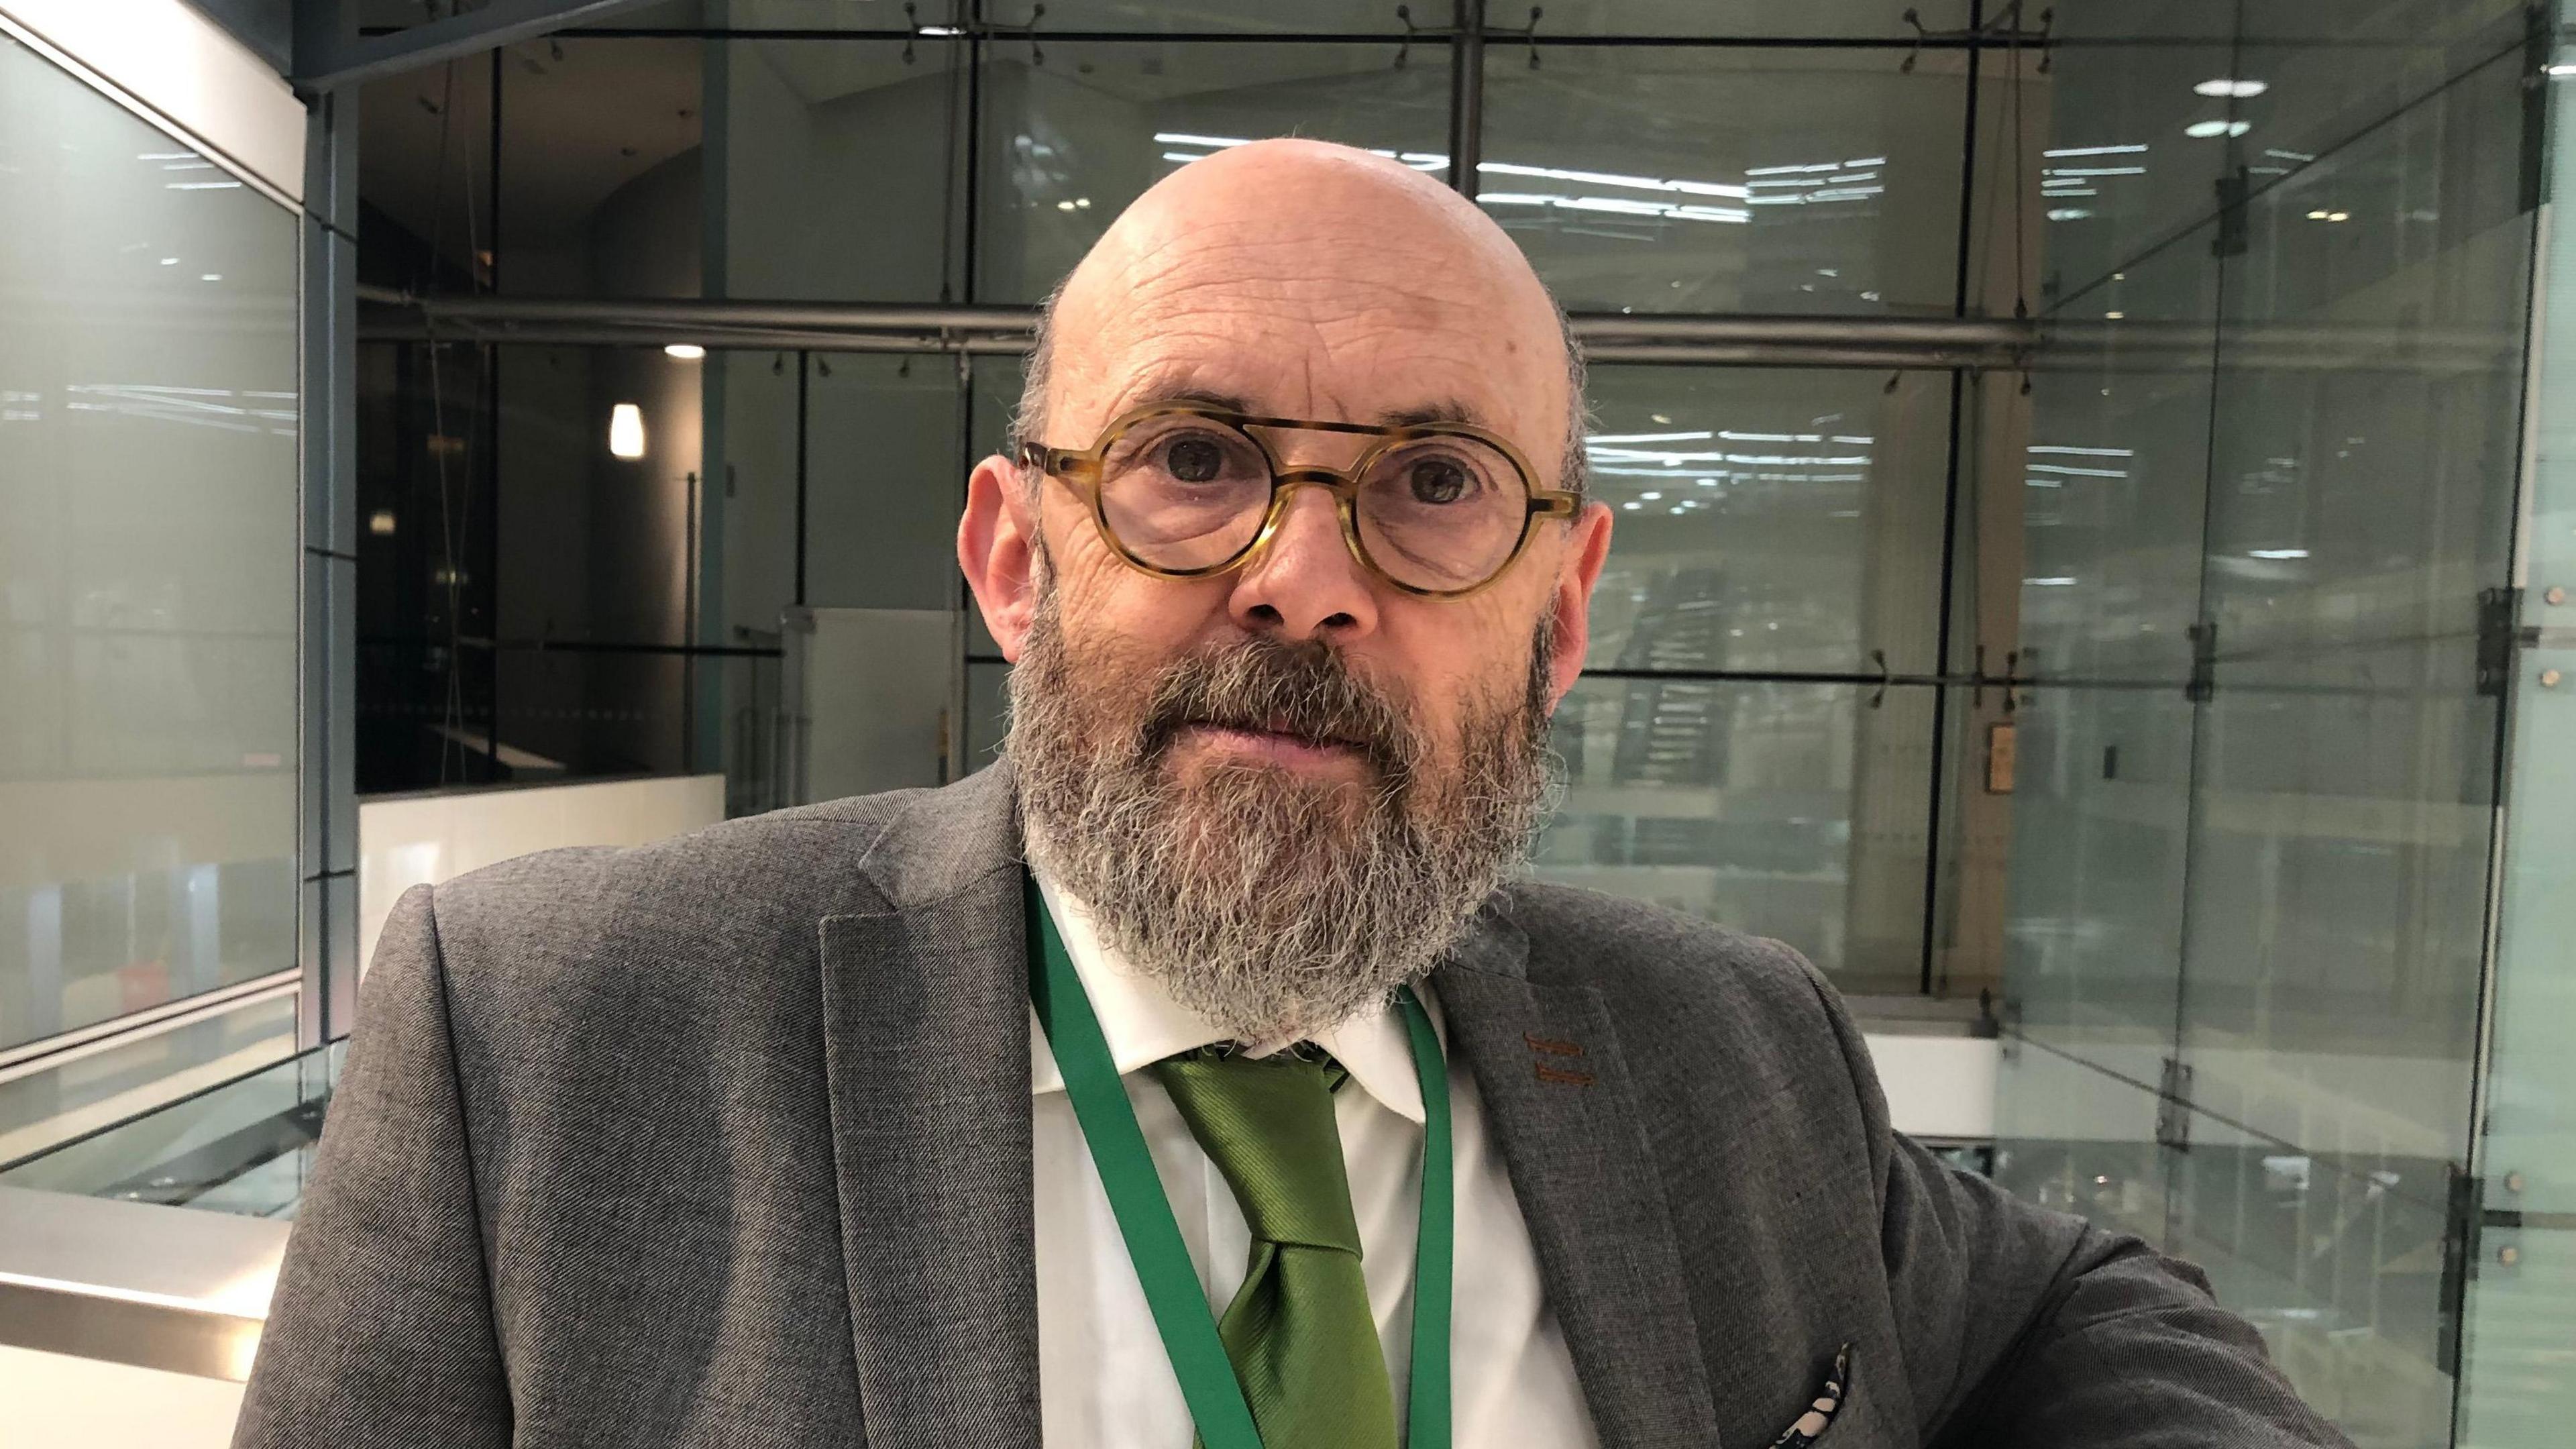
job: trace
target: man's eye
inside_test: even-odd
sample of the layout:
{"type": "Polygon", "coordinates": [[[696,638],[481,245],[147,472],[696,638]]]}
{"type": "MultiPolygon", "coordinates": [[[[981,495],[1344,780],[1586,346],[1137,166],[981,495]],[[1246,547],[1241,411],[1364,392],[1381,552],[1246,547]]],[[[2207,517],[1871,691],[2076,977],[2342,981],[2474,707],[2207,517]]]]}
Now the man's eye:
{"type": "Polygon", "coordinates": [[[1408,486],[1416,502],[1436,505],[1453,503],[1466,494],[1471,482],[1466,470],[1453,461],[1444,459],[1426,459],[1415,462],[1408,471],[1408,486]]]}
{"type": "Polygon", "coordinates": [[[1213,481],[1223,473],[1224,451],[1214,442],[1199,438],[1184,438],[1167,445],[1164,461],[1166,470],[1171,477],[1181,482],[1200,483],[1213,481]]]}

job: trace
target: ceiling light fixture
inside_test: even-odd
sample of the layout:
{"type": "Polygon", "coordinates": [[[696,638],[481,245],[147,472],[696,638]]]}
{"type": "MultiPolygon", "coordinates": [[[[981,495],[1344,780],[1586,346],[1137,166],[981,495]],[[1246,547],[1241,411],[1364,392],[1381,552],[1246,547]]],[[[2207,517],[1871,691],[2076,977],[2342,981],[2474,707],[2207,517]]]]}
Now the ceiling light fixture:
{"type": "Polygon", "coordinates": [[[2213,119],[2194,123],[2184,128],[2184,134],[2189,137],[2199,139],[2242,136],[2250,130],[2250,123],[2243,120],[2231,120],[2213,119]]]}
{"type": "Polygon", "coordinates": [[[702,345],[687,343],[673,343],[665,346],[663,350],[667,356],[684,361],[693,361],[703,359],[705,355],[705,349],[702,345]]]}
{"type": "Polygon", "coordinates": [[[2206,97],[2221,98],[2249,98],[2263,94],[2268,88],[2268,83],[2262,80],[2219,77],[2202,81],[2193,87],[2195,93],[2206,97]]]}

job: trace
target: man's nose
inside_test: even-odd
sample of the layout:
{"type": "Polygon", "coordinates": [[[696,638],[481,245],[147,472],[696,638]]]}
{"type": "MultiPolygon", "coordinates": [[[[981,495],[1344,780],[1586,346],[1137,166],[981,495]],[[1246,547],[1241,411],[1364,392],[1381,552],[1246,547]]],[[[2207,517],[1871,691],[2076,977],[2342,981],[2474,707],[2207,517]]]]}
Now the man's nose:
{"type": "Polygon", "coordinates": [[[1376,601],[1369,577],[1345,544],[1334,495],[1323,487],[1295,487],[1286,497],[1278,527],[1262,553],[1239,573],[1228,607],[1236,624],[1248,631],[1271,632],[1296,643],[1318,638],[1341,640],[1373,632],[1376,625],[1376,601]]]}

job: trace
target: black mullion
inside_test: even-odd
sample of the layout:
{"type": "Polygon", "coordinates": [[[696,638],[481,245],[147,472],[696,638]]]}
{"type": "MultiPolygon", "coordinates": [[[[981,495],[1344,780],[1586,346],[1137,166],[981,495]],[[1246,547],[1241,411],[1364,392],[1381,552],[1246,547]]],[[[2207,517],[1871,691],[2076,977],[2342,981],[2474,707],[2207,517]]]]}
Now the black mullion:
{"type": "Polygon", "coordinates": [[[1452,38],[1452,78],[1448,150],[1452,189],[1471,199],[1477,195],[1482,123],[1484,0],[1455,0],[1455,33],[1452,38]]]}
{"type": "MultiPolygon", "coordinates": [[[[1673,48],[1945,51],[2000,48],[2010,43],[1999,39],[1773,35],[1540,35],[1534,41],[1541,48],[1673,48]]],[[[1403,32],[1279,32],[1042,30],[1035,37],[1041,43],[1092,44],[1284,44],[1403,45],[1403,32]]],[[[553,32],[561,38],[591,39],[845,41],[896,43],[919,39],[913,32],[899,29],[829,29],[786,27],[760,29],[597,27],[553,32]]],[[[2075,41],[2053,39],[2045,46],[2022,41],[2023,49],[2048,49],[2066,45],[2181,46],[2199,42],[2142,37],[2122,42],[2098,37],[2075,41]]],[[[361,34],[391,34],[392,28],[369,27],[361,34]]]]}
{"type": "MultiPolygon", "coordinates": [[[[1927,842],[1922,900],[1919,990],[1928,997],[1934,986],[1941,870],[1943,861],[1942,808],[1947,780],[1948,687],[1933,693],[1927,809],[1927,842]]],[[[1936,606],[1935,671],[1949,673],[1956,591],[1956,547],[1962,467],[1961,435],[1967,379],[1964,370],[1951,371],[1938,600],[1936,606]]],[[[1954,280],[1954,317],[1967,317],[1973,233],[1981,49],[1970,47],[1967,54],[1960,190],[1954,280]]],[[[1970,0],[1969,31],[1983,33],[1983,0],[1970,0]]]]}
{"type": "Polygon", "coordinates": [[[807,602],[808,452],[810,352],[799,349],[796,401],[795,489],[794,603],[802,608],[807,602]]]}
{"type": "Polygon", "coordinates": [[[981,81],[984,49],[980,36],[972,34],[965,39],[967,72],[965,79],[965,138],[962,165],[964,193],[962,287],[964,304],[973,305],[978,295],[979,210],[981,81]]]}
{"type": "MultiPolygon", "coordinates": [[[[485,372],[487,424],[487,489],[489,497],[487,532],[487,604],[492,632],[497,635],[501,628],[499,583],[501,559],[499,536],[500,502],[500,391],[498,379],[499,344],[495,342],[485,344],[485,372]]],[[[490,53],[490,126],[487,174],[487,207],[492,245],[487,279],[491,292],[498,294],[498,261],[501,249],[500,179],[502,152],[502,49],[496,46],[490,53]]],[[[487,732],[487,769],[493,777],[499,775],[498,724],[500,715],[499,660],[495,658],[490,671],[487,732]]],[[[469,236],[468,276],[475,261],[469,236]]]]}

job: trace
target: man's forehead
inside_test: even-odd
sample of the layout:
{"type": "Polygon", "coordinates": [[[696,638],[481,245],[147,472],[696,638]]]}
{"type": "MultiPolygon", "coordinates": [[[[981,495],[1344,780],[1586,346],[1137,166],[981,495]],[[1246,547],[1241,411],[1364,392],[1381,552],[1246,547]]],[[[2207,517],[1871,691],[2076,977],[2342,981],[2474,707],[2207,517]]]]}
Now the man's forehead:
{"type": "Polygon", "coordinates": [[[1104,419],[1141,407],[1169,403],[1191,403],[1259,417],[1311,413],[1315,420],[1372,423],[1395,426],[1434,422],[1457,422],[1495,429],[1502,422],[1487,405],[1464,393],[1409,387],[1372,388],[1370,396],[1308,395],[1252,373],[1196,359],[1167,358],[1147,363],[1128,374],[1105,400],[1100,410],[1104,419]]]}

